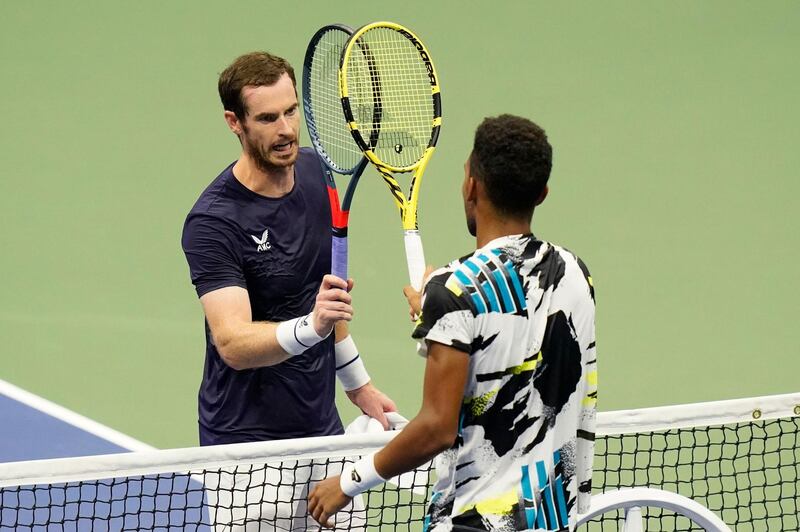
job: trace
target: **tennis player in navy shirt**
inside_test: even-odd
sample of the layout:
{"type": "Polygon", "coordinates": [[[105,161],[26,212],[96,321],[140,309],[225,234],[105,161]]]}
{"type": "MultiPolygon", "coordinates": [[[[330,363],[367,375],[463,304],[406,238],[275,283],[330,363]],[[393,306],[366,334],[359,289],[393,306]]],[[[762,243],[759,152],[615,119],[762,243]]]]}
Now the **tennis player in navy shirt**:
{"type": "MultiPolygon", "coordinates": [[[[325,182],[316,152],[298,146],[300,120],[294,71],[287,61],[268,53],[256,52],[238,57],[219,77],[219,90],[227,125],[243,146],[239,159],[223,170],[202,193],[185,220],[182,241],[191,276],[205,314],[206,357],[199,395],[199,429],[201,445],[209,445],[340,434],[344,431],[335,404],[335,382],[338,378],[351,401],[364,412],[388,427],[384,412],[396,410],[394,403],[373,385],[346,326],[353,316],[351,290],[354,282],[329,275],[331,264],[331,215],[325,182]]],[[[325,477],[312,466],[273,474],[269,468],[248,474],[220,475],[219,486],[206,484],[211,521],[247,530],[265,525],[284,530],[305,530],[314,525],[305,505],[311,478],[325,477]]],[[[363,503],[355,502],[351,521],[342,524],[343,529],[362,530],[365,517],[363,503]]]]}
{"type": "Polygon", "coordinates": [[[329,275],[331,263],[331,218],[324,178],[315,151],[298,146],[300,117],[293,69],[285,60],[267,53],[257,52],[241,56],[220,75],[219,87],[226,123],[243,145],[239,159],[228,167],[204,190],[185,221],[182,243],[193,281],[205,313],[206,357],[199,397],[200,445],[219,444],[339,434],[344,430],[335,406],[335,382],[337,374],[353,404],[387,426],[384,412],[396,410],[393,402],[372,385],[354,343],[342,326],[352,319],[351,281],[329,275]]]}

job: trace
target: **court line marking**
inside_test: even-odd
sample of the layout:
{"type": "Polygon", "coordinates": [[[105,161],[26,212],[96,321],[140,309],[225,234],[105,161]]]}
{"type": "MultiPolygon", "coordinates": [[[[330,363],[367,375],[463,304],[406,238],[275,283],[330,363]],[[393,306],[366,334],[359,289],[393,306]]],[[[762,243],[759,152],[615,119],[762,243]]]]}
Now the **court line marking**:
{"type": "Polygon", "coordinates": [[[78,428],[97,437],[132,451],[144,451],[155,450],[156,448],[123,433],[104,425],[35,394],[0,379],[0,393],[9,397],[30,407],[78,428]]]}

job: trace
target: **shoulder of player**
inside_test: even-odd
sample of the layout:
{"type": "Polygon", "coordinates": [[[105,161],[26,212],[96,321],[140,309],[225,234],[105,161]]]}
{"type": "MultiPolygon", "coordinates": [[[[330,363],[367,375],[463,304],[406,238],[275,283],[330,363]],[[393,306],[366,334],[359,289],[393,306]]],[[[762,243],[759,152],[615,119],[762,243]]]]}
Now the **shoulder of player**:
{"type": "Polygon", "coordinates": [[[218,232],[236,232],[240,225],[240,219],[242,215],[242,205],[247,202],[246,194],[243,194],[244,187],[236,180],[232,170],[235,161],[225,168],[206,188],[201,194],[187,215],[184,226],[184,233],[191,228],[214,230],[218,232]]]}
{"type": "Polygon", "coordinates": [[[313,148],[307,147],[300,147],[295,166],[296,171],[295,173],[296,179],[304,180],[310,175],[314,177],[313,182],[324,183],[324,180],[317,179],[321,176],[321,164],[319,156],[313,148]]]}
{"type": "Polygon", "coordinates": [[[241,232],[239,224],[235,214],[237,209],[230,201],[226,199],[224,193],[212,194],[202,196],[189,212],[185,220],[182,237],[184,241],[200,235],[208,237],[212,235],[226,235],[226,238],[235,240],[237,234],[241,232]]]}
{"type": "Polygon", "coordinates": [[[432,272],[428,279],[427,284],[433,283],[445,286],[448,281],[456,275],[456,272],[465,267],[464,262],[473,256],[474,252],[452,261],[446,265],[440,267],[432,272]]]}
{"type": "Polygon", "coordinates": [[[588,284],[592,295],[594,294],[592,276],[585,262],[576,254],[564,247],[552,243],[548,243],[552,248],[554,252],[558,253],[565,264],[565,275],[572,275],[576,280],[580,279],[588,284]]]}
{"type": "Polygon", "coordinates": [[[225,206],[231,198],[231,180],[236,179],[233,175],[232,168],[235,163],[231,163],[204,189],[192,207],[187,218],[197,215],[220,216],[225,209],[225,206]]]}
{"type": "Polygon", "coordinates": [[[206,241],[212,240],[234,242],[238,240],[238,236],[241,232],[240,227],[232,220],[226,217],[200,211],[191,211],[187,217],[184,223],[182,234],[182,241],[184,248],[194,242],[202,241],[196,239],[201,239],[206,241]]]}
{"type": "Polygon", "coordinates": [[[462,302],[456,305],[460,308],[474,310],[473,306],[467,292],[465,281],[468,276],[468,267],[465,263],[467,260],[474,256],[475,252],[469,254],[454,260],[447,264],[433,271],[428,279],[425,289],[426,298],[438,299],[443,302],[447,300],[454,301],[458,300],[462,302]]]}
{"type": "Polygon", "coordinates": [[[307,160],[308,158],[313,159],[318,162],[319,160],[319,156],[315,150],[311,147],[300,147],[299,150],[298,159],[302,158],[307,160]]]}
{"type": "Polygon", "coordinates": [[[559,254],[562,259],[568,264],[573,264],[577,265],[580,269],[585,270],[588,272],[588,268],[583,260],[576,254],[570,250],[562,246],[548,242],[547,244],[551,246],[554,251],[559,254]]]}

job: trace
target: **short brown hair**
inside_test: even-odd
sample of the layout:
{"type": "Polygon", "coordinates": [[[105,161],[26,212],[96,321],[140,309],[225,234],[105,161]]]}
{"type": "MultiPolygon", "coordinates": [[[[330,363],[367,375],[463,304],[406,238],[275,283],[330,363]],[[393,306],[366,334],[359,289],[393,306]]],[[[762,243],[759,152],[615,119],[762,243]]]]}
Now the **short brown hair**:
{"type": "Polygon", "coordinates": [[[294,71],[291,65],[284,59],[266,52],[253,52],[243,55],[234,60],[220,75],[218,83],[218,90],[224,109],[232,112],[242,121],[247,113],[241,92],[245,86],[270,86],[275,84],[284,73],[288,74],[296,89],[296,81],[294,71]]]}

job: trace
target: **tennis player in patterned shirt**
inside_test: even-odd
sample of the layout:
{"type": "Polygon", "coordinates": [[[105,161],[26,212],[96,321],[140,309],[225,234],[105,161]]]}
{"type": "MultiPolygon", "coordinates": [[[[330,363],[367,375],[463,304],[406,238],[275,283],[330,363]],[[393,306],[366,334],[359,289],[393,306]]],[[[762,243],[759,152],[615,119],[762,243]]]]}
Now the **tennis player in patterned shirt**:
{"type": "MultiPolygon", "coordinates": [[[[382,450],[346,467],[340,477],[330,478],[317,485],[309,497],[309,509],[316,520],[328,527],[350,498],[398,474],[408,471],[437,456],[437,476],[425,522],[426,532],[469,531],[574,530],[576,513],[589,509],[597,392],[594,289],[585,263],[566,249],[535,237],[530,231],[533,210],[546,199],[553,152],[544,131],[526,118],[504,115],[484,120],[476,131],[473,150],[466,163],[462,190],[468,229],[477,241],[477,251],[431,273],[421,298],[421,316],[413,332],[421,355],[427,358],[421,412],[382,450]]],[[[419,311],[420,295],[408,287],[405,291],[413,312],[419,311]]]]}

